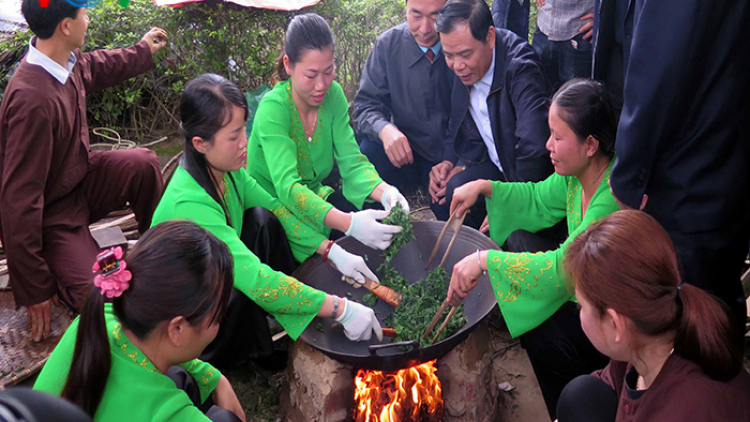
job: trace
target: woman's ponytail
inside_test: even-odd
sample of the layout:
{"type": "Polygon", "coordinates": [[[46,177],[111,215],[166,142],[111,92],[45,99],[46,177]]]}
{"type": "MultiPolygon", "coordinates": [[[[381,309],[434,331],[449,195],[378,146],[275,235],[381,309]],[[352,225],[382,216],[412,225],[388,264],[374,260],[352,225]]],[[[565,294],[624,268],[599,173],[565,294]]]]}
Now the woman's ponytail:
{"type": "Polygon", "coordinates": [[[104,298],[97,287],[93,287],[80,316],[74,352],[68,378],[62,391],[61,396],[77,405],[93,418],[101,401],[111,367],[111,355],[104,314],[104,298]]]}
{"type": "Polygon", "coordinates": [[[123,276],[116,280],[111,271],[108,279],[101,278],[97,288],[92,285],[92,290],[79,318],[75,348],[67,380],[61,395],[81,408],[93,418],[103,397],[112,363],[111,351],[104,312],[105,295],[112,298],[112,311],[123,330],[123,334],[144,341],[163,322],[181,315],[191,326],[199,326],[209,317],[210,324],[217,324],[224,317],[232,290],[234,276],[232,255],[226,245],[214,235],[192,222],[179,220],[160,223],[147,231],[119,267],[123,276]]]}
{"type": "Polygon", "coordinates": [[[676,353],[700,365],[705,373],[712,378],[723,381],[733,378],[738,374],[741,368],[743,356],[736,344],[736,328],[728,316],[728,312],[720,302],[701,289],[684,283],[678,291],[678,300],[682,306],[682,313],[676,324],[676,334],[674,344],[676,353]]]}
{"type": "Polygon", "coordinates": [[[570,244],[566,253],[565,268],[575,283],[575,287],[595,308],[601,316],[609,309],[613,309],[630,320],[635,331],[647,341],[662,339],[673,342],[675,353],[698,364],[708,376],[718,380],[726,380],[735,377],[741,368],[743,356],[737,345],[735,329],[728,313],[716,299],[697,287],[681,283],[678,260],[674,247],[667,233],[654,218],[641,211],[624,210],[616,212],[593,224],[570,244]]]}

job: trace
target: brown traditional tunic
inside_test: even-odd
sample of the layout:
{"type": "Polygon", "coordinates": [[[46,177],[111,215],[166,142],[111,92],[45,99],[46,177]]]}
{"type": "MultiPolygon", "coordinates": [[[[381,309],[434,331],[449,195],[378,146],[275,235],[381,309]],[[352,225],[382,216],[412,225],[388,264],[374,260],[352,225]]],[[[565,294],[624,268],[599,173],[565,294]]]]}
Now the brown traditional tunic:
{"type": "Polygon", "coordinates": [[[679,422],[686,421],[745,422],[750,421],[750,377],[743,367],[739,376],[727,382],[716,381],[707,376],[698,365],[677,355],[673,354],[667,361],[650,387],[638,398],[631,398],[626,387],[626,375],[632,370],[632,365],[624,362],[611,361],[607,367],[592,374],[598,377],[615,390],[619,397],[616,422],[679,422]]]}
{"type": "MultiPolygon", "coordinates": [[[[47,246],[51,228],[82,232],[89,237],[87,227],[92,216],[101,212],[92,207],[92,196],[100,195],[93,202],[99,205],[114,203],[113,197],[118,196],[121,203],[132,198],[121,192],[108,192],[109,199],[100,194],[111,188],[103,178],[100,167],[108,162],[129,160],[134,157],[143,158],[152,166],[156,156],[132,150],[127,154],[93,153],[89,151],[89,130],[86,119],[86,92],[107,88],[151,69],[153,62],[149,46],[143,41],[129,48],[82,53],[78,50],[73,51],[77,61],[64,85],[41,66],[28,63],[25,57],[7,86],[0,110],[0,234],[8,260],[11,283],[17,306],[39,303],[52,297],[65,274],[56,274],[49,261],[47,246]],[[87,176],[97,175],[99,180],[84,182],[87,176]]],[[[151,175],[144,182],[155,184],[154,188],[161,189],[161,179],[154,181],[151,175]]],[[[119,181],[113,184],[122,190],[125,186],[119,181]]],[[[126,186],[132,193],[138,186],[126,186]]],[[[158,195],[151,211],[158,201],[158,195]]]]}

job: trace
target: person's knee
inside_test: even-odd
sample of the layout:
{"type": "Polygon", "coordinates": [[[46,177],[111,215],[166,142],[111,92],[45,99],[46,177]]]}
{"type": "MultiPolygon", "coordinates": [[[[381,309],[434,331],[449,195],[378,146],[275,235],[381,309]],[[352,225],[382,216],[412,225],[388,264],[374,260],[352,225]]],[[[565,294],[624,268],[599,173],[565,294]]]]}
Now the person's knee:
{"type": "Polygon", "coordinates": [[[525,245],[525,240],[529,232],[522,229],[513,231],[506,240],[505,244],[503,246],[503,250],[510,252],[526,252],[528,251],[525,245]]]}
{"type": "Polygon", "coordinates": [[[367,137],[362,137],[360,145],[360,150],[376,168],[381,167],[384,161],[390,162],[385,152],[383,145],[373,141],[367,137]]]}
{"type": "Polygon", "coordinates": [[[145,148],[135,148],[127,151],[126,156],[122,163],[122,171],[131,176],[139,177],[148,180],[154,179],[161,176],[160,164],[156,153],[145,148]]]}
{"type": "Polygon", "coordinates": [[[213,422],[239,422],[242,420],[229,410],[213,405],[206,414],[206,417],[213,422]]]}
{"type": "Polygon", "coordinates": [[[366,137],[362,139],[360,147],[362,154],[366,156],[370,162],[375,168],[381,178],[387,183],[396,186],[401,182],[399,175],[399,170],[391,162],[389,156],[385,153],[384,146],[366,137]]]}
{"type": "Polygon", "coordinates": [[[370,155],[373,155],[379,152],[378,149],[382,149],[382,147],[378,148],[379,146],[374,142],[365,136],[360,138],[360,151],[369,158],[370,155]]]}
{"type": "Polygon", "coordinates": [[[466,178],[460,172],[451,177],[446,186],[446,193],[445,197],[447,202],[449,206],[452,200],[454,191],[461,186],[471,181],[466,178]]]}
{"type": "Polygon", "coordinates": [[[140,171],[151,173],[153,172],[160,173],[160,164],[157,156],[155,152],[144,148],[138,148],[134,149],[135,157],[134,162],[137,167],[140,171]]]}
{"type": "Polygon", "coordinates": [[[449,203],[441,204],[435,202],[430,204],[430,208],[437,220],[442,221],[447,221],[450,215],[449,208],[449,203]]]}
{"type": "Polygon", "coordinates": [[[254,223],[262,226],[271,225],[280,225],[278,218],[269,210],[259,206],[249,208],[246,212],[254,223]]]}
{"type": "Polygon", "coordinates": [[[283,233],[284,229],[280,221],[269,209],[258,206],[246,210],[243,219],[243,234],[248,229],[255,233],[273,234],[275,236],[279,233],[283,233]]]}

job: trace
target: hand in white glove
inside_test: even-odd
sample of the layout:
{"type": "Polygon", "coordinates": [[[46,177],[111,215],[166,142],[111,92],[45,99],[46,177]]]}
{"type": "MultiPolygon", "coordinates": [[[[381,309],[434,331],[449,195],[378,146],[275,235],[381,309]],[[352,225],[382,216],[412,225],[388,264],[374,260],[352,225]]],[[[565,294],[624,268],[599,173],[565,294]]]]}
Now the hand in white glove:
{"type": "Polygon", "coordinates": [[[345,307],[340,316],[335,319],[344,326],[344,331],[347,338],[353,341],[369,341],[374,331],[378,340],[382,342],[383,336],[381,327],[372,309],[353,301],[345,300],[345,307]]]}
{"type": "Polygon", "coordinates": [[[377,277],[369,268],[362,257],[347,252],[337,244],[334,243],[329,252],[328,258],[343,275],[353,279],[360,284],[365,284],[365,278],[378,281],[377,277]]]}
{"type": "Polygon", "coordinates": [[[349,228],[345,234],[355,238],[367,246],[377,249],[384,250],[390,245],[393,235],[400,232],[403,228],[398,226],[383,224],[377,221],[387,217],[389,211],[367,210],[356,212],[350,213],[351,217],[351,223],[349,228]]]}
{"type": "Polygon", "coordinates": [[[397,188],[393,186],[389,186],[383,193],[381,198],[381,202],[384,206],[385,210],[390,212],[393,207],[397,204],[401,204],[402,208],[406,211],[407,215],[410,211],[409,205],[406,199],[397,188]]]}

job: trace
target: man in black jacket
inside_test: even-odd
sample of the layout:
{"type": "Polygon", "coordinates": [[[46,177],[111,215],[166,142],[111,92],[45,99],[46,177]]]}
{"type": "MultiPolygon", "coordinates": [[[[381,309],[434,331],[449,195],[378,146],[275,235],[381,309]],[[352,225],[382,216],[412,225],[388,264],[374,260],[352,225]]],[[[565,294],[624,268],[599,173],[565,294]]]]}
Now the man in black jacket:
{"type": "Polygon", "coordinates": [[[612,192],[624,206],[643,210],[653,215],[669,233],[679,257],[684,281],[709,291],[727,304],[736,318],[738,327],[744,328],[746,311],[740,275],[750,236],[750,222],[748,215],[750,132],[747,127],[750,110],[750,46],[744,26],[750,19],[750,2],[743,0],[719,0],[708,2],[701,0],[618,0],[597,4],[594,76],[605,80],[614,91],[622,89],[623,106],[618,130],[616,147],[618,155],[610,181],[612,192]]]}
{"type": "MultiPolygon", "coordinates": [[[[545,144],[549,136],[547,86],[536,54],[528,43],[510,31],[494,28],[489,8],[483,0],[448,1],[441,11],[436,22],[447,64],[456,74],[451,97],[451,114],[448,137],[445,142],[442,162],[434,167],[430,174],[430,192],[433,202],[431,208],[439,220],[446,220],[449,216],[449,207],[454,189],[470,181],[479,179],[502,180],[514,182],[540,181],[552,173],[552,165],[545,144]]],[[[464,223],[478,229],[486,214],[484,202],[480,199],[466,218],[464,223]]]]}

